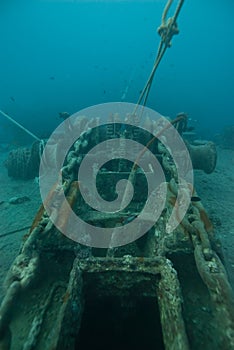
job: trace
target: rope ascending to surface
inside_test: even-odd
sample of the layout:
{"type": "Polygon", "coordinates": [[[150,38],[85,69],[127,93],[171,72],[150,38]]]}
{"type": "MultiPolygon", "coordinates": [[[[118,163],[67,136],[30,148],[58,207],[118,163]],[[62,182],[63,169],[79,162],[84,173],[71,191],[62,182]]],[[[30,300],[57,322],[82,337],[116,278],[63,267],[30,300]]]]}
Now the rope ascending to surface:
{"type": "Polygon", "coordinates": [[[178,34],[179,32],[176,21],[182,7],[184,0],[180,0],[176,9],[173,17],[166,19],[169,9],[172,4],[173,0],[168,0],[163,13],[162,18],[162,22],[160,26],[157,31],[161,37],[161,41],[160,41],[156,57],[153,68],[141,94],[139,98],[133,114],[135,114],[138,107],[141,103],[144,107],[146,104],[147,100],[156,70],[167,48],[171,46],[171,42],[173,35],[178,34]]]}

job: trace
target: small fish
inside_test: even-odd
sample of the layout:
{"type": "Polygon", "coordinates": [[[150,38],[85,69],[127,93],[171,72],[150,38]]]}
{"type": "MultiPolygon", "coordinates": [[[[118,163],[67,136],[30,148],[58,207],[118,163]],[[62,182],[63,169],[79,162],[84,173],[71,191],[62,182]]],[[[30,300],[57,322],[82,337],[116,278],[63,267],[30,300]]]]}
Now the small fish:
{"type": "Polygon", "coordinates": [[[9,199],[9,203],[12,204],[20,204],[25,202],[30,201],[30,198],[26,196],[21,196],[23,197],[13,197],[9,199]]]}
{"type": "Polygon", "coordinates": [[[59,118],[63,119],[64,120],[70,117],[70,114],[67,112],[59,112],[59,118]]]}
{"type": "Polygon", "coordinates": [[[133,215],[128,216],[121,219],[121,224],[124,225],[125,225],[133,221],[137,216],[137,214],[133,214],[133,215]]]}
{"type": "Polygon", "coordinates": [[[192,196],[191,199],[192,202],[197,202],[201,201],[201,198],[197,196],[192,196]]]}
{"type": "Polygon", "coordinates": [[[56,77],[52,76],[48,79],[53,80],[55,80],[55,78],[56,77]]]}
{"type": "Polygon", "coordinates": [[[10,98],[12,102],[15,102],[15,99],[12,95],[10,98]]]}

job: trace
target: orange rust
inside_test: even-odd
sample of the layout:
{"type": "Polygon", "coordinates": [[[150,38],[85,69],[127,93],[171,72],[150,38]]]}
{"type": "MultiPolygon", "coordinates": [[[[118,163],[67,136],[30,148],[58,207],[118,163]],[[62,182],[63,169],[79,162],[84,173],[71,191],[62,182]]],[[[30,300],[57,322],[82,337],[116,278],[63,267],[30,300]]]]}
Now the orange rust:
{"type": "Polygon", "coordinates": [[[33,230],[34,228],[38,226],[38,225],[41,220],[44,213],[45,209],[43,204],[42,203],[34,218],[33,222],[29,231],[29,235],[33,230]]]}
{"type": "Polygon", "coordinates": [[[174,195],[172,198],[172,195],[169,199],[169,203],[174,207],[176,202],[176,198],[174,195]]]}
{"type": "Polygon", "coordinates": [[[204,226],[207,232],[211,232],[213,229],[213,225],[208,216],[204,208],[199,208],[200,218],[204,224],[204,226]]]}
{"type": "Polygon", "coordinates": [[[139,263],[143,263],[145,260],[143,256],[139,256],[141,257],[138,257],[138,261],[139,263]]]}
{"type": "Polygon", "coordinates": [[[73,181],[71,184],[67,195],[59,210],[58,215],[56,221],[56,226],[60,228],[60,230],[64,230],[66,227],[70,214],[70,208],[73,208],[76,201],[77,197],[79,193],[79,182],[77,181],[73,181]],[[69,205],[68,207],[67,205],[67,201],[69,205]]]}
{"type": "Polygon", "coordinates": [[[194,186],[190,183],[187,183],[187,185],[190,191],[192,197],[193,196],[197,193],[196,192],[194,186]]]}
{"type": "MultiPolygon", "coordinates": [[[[36,215],[34,219],[28,235],[32,232],[34,228],[38,226],[38,225],[41,220],[45,210],[44,204],[42,203],[39,209],[36,214],[36,215]]],[[[56,182],[52,187],[46,198],[45,202],[46,206],[52,199],[54,195],[56,188],[58,184],[58,182],[56,182]]]]}
{"type": "Polygon", "coordinates": [[[70,293],[67,291],[66,291],[62,298],[62,302],[64,303],[68,303],[67,302],[70,296],[70,293]]]}

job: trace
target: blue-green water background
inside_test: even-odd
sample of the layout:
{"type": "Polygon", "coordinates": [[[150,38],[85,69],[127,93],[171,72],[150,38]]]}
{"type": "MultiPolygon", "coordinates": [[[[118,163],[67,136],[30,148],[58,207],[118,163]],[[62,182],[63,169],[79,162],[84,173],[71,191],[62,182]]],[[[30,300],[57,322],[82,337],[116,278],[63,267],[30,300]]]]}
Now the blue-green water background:
{"type": "MultiPolygon", "coordinates": [[[[47,136],[61,121],[57,114],[62,111],[72,113],[94,104],[117,101],[136,102],[152,68],[160,38],[156,31],[161,22],[161,17],[166,1],[90,1],[54,0],[46,1],[34,0],[28,1],[0,0],[0,109],[8,113],[18,121],[40,137],[47,136]]],[[[173,45],[166,53],[157,71],[147,105],[165,116],[175,117],[178,112],[184,111],[188,113],[199,135],[204,138],[209,138],[218,133],[227,125],[233,125],[234,113],[233,101],[234,97],[234,28],[233,24],[234,4],[233,0],[185,0],[178,21],[180,35],[173,37],[173,45]]],[[[1,142],[7,141],[14,131],[0,115],[0,132],[1,142]]]]}

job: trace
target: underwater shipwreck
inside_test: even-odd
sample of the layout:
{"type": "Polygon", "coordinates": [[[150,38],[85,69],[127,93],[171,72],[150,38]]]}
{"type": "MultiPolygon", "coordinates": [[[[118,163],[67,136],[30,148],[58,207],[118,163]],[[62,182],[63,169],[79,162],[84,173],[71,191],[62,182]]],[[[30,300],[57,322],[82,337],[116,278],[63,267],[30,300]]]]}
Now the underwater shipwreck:
{"type": "MultiPolygon", "coordinates": [[[[177,227],[169,234],[167,228],[168,220],[175,205],[178,192],[178,177],[176,167],[167,148],[160,142],[142,128],[133,127],[122,123],[118,115],[113,115],[107,124],[84,133],[67,154],[66,161],[62,169],[62,186],[71,209],[86,222],[98,227],[112,228],[114,237],[115,228],[130,223],[141,211],[147,196],[147,184],[143,174],[138,167],[134,172],[134,186],[141,189],[135,193],[127,209],[115,213],[102,213],[89,207],[81,196],[77,175],[82,158],[90,147],[104,139],[118,138],[123,146],[126,138],[121,139],[121,133],[127,134],[127,138],[148,146],[157,158],[166,175],[166,196],[164,208],[160,216],[147,233],[135,240],[122,246],[96,247],[90,247],[87,232],[82,232],[84,245],[64,236],[51,220],[43,204],[39,210],[19,253],[8,273],[5,284],[7,291],[0,310],[0,325],[1,345],[9,342],[9,346],[0,349],[86,349],[91,347],[116,349],[120,347],[133,349],[144,346],[149,349],[229,349],[233,348],[233,295],[222,260],[222,253],[219,241],[215,237],[214,229],[194,188],[187,212],[177,227]]],[[[116,191],[115,187],[120,178],[129,179],[133,168],[128,160],[114,159],[99,170],[97,178],[97,187],[102,197],[111,202],[116,191]]],[[[186,141],[194,168],[210,173],[214,170],[216,162],[216,151],[213,142],[190,142],[186,141]]],[[[19,151],[13,151],[9,156],[9,170],[12,176],[13,169],[25,168],[25,163],[19,155],[19,151]]],[[[68,225],[69,214],[63,204],[54,208],[61,230],[68,225]]],[[[83,130],[86,124],[89,131],[91,126],[98,125],[99,120],[89,119],[84,116],[79,118],[78,125],[83,130]]],[[[48,205],[62,188],[55,183],[46,200],[48,205]]],[[[183,124],[186,116],[182,114],[175,119],[174,126],[179,130],[183,124]]],[[[143,222],[155,222],[152,213],[141,217],[143,222]]],[[[153,130],[157,123],[146,118],[147,127],[153,130]]],[[[190,193],[190,184],[184,184],[183,190],[186,195],[190,193]]],[[[180,217],[180,207],[177,207],[176,216],[180,217]]],[[[149,166],[148,172],[153,176],[153,168],[149,166]]],[[[35,144],[31,150],[31,158],[35,151],[35,144]]],[[[133,234],[126,228],[126,236],[133,234]]],[[[107,153],[113,151],[107,145],[107,153]]],[[[91,177],[96,177],[95,168],[91,177]]],[[[136,225],[135,230],[141,229],[140,225],[136,225]]],[[[76,231],[82,231],[82,227],[77,227],[76,231]]]]}
{"type": "MultiPolygon", "coordinates": [[[[234,349],[234,301],[233,294],[223,262],[221,245],[215,234],[215,230],[195,189],[189,182],[179,182],[177,165],[172,156],[170,147],[166,147],[171,129],[176,130],[185,144],[192,163],[192,168],[209,173],[214,171],[216,163],[216,150],[213,142],[197,140],[194,133],[188,131],[186,113],[180,113],[175,119],[163,124],[148,117],[142,118],[142,109],[137,109],[130,115],[115,110],[109,115],[104,125],[100,125],[100,114],[92,118],[80,114],[75,126],[80,130],[81,137],[72,144],[59,171],[60,181],[48,185],[50,189],[37,213],[30,229],[23,242],[19,253],[8,272],[5,283],[6,293],[0,308],[0,349],[22,350],[107,349],[199,349],[234,349]],[[135,190],[128,206],[118,211],[102,212],[89,206],[82,196],[81,184],[76,176],[86,155],[92,148],[106,140],[104,153],[111,156],[109,161],[98,169],[94,166],[90,168],[88,181],[95,180],[99,195],[109,203],[116,199],[116,185],[121,179],[130,180],[135,190]],[[147,177],[154,178],[156,171],[148,159],[146,148],[154,155],[165,176],[163,209],[158,218],[154,217],[157,207],[141,216],[140,222],[134,226],[131,225],[140,214],[147,202],[148,190],[147,182],[138,162],[145,157],[147,177]],[[62,232],[68,228],[71,214],[67,209],[67,204],[82,221],[97,228],[110,230],[110,238],[100,246],[92,241],[91,234],[82,226],[75,226],[67,238],[62,232]],[[126,158],[126,139],[143,145],[143,151],[136,151],[137,157],[131,161],[126,158]],[[116,230],[125,226],[123,241],[127,237],[125,244],[119,244],[116,240],[116,230]],[[113,146],[108,140],[118,140],[121,158],[113,156],[113,146]],[[168,223],[173,212],[178,223],[172,230],[168,229],[168,223]],[[190,201],[185,215],[181,214],[183,200],[190,201]],[[64,197],[58,206],[55,202],[63,191],[64,197]],[[141,234],[143,223],[149,228],[145,234],[141,234]],[[78,241],[74,238],[77,234],[81,237],[78,241]],[[184,195],[178,199],[179,192],[184,195]]],[[[48,164],[56,161],[62,149],[59,143],[36,140],[30,149],[13,150],[9,154],[6,164],[9,176],[27,179],[37,176],[45,147],[51,151],[52,156],[43,160],[48,164]]],[[[153,203],[160,201],[160,192],[152,190],[153,203]]],[[[170,23],[173,34],[177,34],[176,17],[170,23]]],[[[143,93],[147,93],[152,82],[152,75],[143,93]]],[[[101,154],[97,152],[92,154],[91,160],[97,159],[101,154]]],[[[160,30],[165,34],[166,25],[160,30]]],[[[68,117],[66,128],[70,128],[68,117]]],[[[171,39],[165,42],[167,48],[171,39]]]]}

